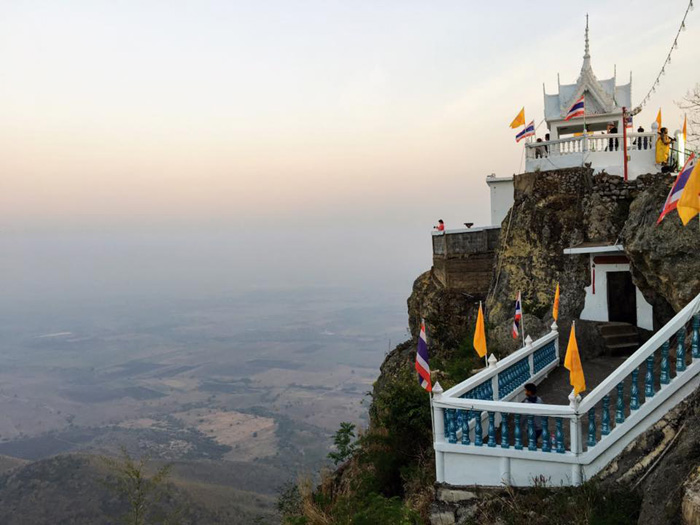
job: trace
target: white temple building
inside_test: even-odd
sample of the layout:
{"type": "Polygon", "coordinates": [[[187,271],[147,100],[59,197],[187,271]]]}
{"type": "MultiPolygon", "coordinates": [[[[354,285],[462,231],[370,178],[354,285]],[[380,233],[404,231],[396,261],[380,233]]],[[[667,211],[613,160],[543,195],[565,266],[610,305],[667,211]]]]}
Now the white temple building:
{"type": "MultiPolygon", "coordinates": [[[[631,181],[640,175],[659,172],[659,166],[655,164],[655,146],[657,131],[655,122],[641,134],[635,131],[630,114],[632,103],[632,74],[627,83],[619,84],[615,71],[611,78],[599,81],[592,69],[590,50],[588,20],[585,31],[585,46],[582,68],[575,84],[561,84],[558,80],[556,93],[548,94],[543,84],[545,130],[538,132],[541,142],[531,141],[525,145],[525,172],[543,171],[589,165],[597,173],[604,171],[612,175],[625,176],[625,153],[627,157],[626,177],[631,181]],[[566,121],[565,117],[571,107],[583,94],[585,98],[585,116],[566,121]],[[627,112],[627,129],[623,129],[623,110],[627,112]]],[[[513,191],[512,176],[500,177],[489,175],[486,179],[491,195],[491,221],[494,226],[500,224],[513,202],[513,191]]],[[[676,130],[677,148],[683,152],[684,148],[681,132],[676,130]]]]}
{"type": "MultiPolygon", "coordinates": [[[[632,77],[627,83],[619,84],[616,74],[606,80],[598,80],[591,67],[588,20],[585,31],[585,48],[581,70],[575,84],[558,84],[556,93],[548,94],[544,88],[544,121],[547,128],[540,133],[540,139],[525,144],[526,172],[532,172],[589,166],[597,173],[604,172],[631,180],[643,174],[660,172],[660,166],[655,163],[655,145],[657,134],[657,126],[655,121],[648,131],[637,132],[632,128],[632,77]],[[585,116],[566,120],[570,108],[582,95],[585,100],[585,116]]],[[[564,253],[570,255],[588,255],[592,284],[586,288],[585,306],[579,318],[592,321],[626,323],[649,330],[653,329],[653,309],[632,282],[628,260],[621,245],[590,244],[567,248],[564,253]]],[[[500,226],[514,202],[513,176],[486,176],[490,194],[492,226],[500,226]]],[[[684,148],[681,131],[676,131],[677,142],[682,156],[684,148]]]]}

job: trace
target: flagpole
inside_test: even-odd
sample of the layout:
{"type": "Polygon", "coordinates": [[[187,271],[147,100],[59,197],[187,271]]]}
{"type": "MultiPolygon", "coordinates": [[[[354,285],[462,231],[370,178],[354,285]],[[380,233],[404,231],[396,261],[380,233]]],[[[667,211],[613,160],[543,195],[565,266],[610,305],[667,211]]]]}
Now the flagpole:
{"type": "Polygon", "coordinates": [[[524,315],[524,311],[522,297],[521,292],[519,292],[519,298],[521,314],[521,327],[523,347],[525,346],[525,336],[524,315]]]}
{"type": "MultiPolygon", "coordinates": [[[[435,444],[435,437],[436,433],[433,410],[433,403],[432,380],[432,376],[430,379],[430,385],[431,389],[429,393],[429,406],[431,421],[432,432],[433,438],[433,444],[435,444]]],[[[425,327],[425,322],[423,317],[421,315],[421,324],[425,327]]],[[[427,328],[426,331],[426,346],[428,346],[427,343],[427,328]]]]}

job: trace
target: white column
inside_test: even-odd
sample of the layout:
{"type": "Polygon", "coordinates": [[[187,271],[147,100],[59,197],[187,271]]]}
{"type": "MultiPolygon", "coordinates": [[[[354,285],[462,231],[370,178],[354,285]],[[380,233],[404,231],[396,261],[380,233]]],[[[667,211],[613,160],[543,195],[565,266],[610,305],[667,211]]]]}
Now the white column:
{"type": "MultiPolygon", "coordinates": [[[[444,427],[444,409],[437,407],[431,404],[431,408],[433,412],[434,422],[434,444],[445,442],[444,427]]],[[[436,481],[441,483],[445,482],[444,463],[444,452],[435,450],[436,472],[436,481]]],[[[439,400],[442,396],[442,389],[438,384],[433,388],[434,400],[439,400]]]]}

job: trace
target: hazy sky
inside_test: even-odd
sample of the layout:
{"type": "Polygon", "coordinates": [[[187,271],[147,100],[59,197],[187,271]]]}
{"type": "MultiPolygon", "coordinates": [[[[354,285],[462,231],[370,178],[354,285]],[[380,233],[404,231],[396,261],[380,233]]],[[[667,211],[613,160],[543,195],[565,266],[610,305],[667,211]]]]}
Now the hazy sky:
{"type": "MultiPolygon", "coordinates": [[[[529,118],[542,119],[542,82],[554,92],[558,71],[564,84],[576,81],[581,64],[586,9],[590,14],[592,63],[598,78],[609,78],[616,63],[619,83],[626,82],[632,69],[635,104],[646,94],[665,57],[688,1],[684,0],[592,1],[585,2],[359,1],[90,0],[0,1],[0,228],[5,231],[203,226],[268,227],[277,224],[300,228],[314,222],[382,229],[430,227],[441,216],[450,224],[488,221],[486,173],[507,174],[519,171],[522,147],[516,144],[508,124],[523,104],[529,118]]],[[[659,91],[635,123],[648,126],[662,105],[666,124],[673,130],[680,126],[681,114],[675,104],[699,79],[700,15],[694,11],[659,91]]]]}

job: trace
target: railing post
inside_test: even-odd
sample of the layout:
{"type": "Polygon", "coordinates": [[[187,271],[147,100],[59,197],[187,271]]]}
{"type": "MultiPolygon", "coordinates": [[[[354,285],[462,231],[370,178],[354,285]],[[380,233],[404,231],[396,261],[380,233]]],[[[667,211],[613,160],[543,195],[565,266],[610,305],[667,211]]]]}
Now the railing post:
{"type": "Polygon", "coordinates": [[[528,446],[528,450],[533,451],[537,451],[537,441],[535,429],[534,424],[534,415],[529,414],[527,417],[527,426],[528,446]]]}
{"type": "Polygon", "coordinates": [[[489,410],[488,415],[489,422],[488,433],[488,447],[494,448],[497,444],[496,441],[495,418],[495,413],[489,410]]]}
{"type": "Polygon", "coordinates": [[[591,447],[595,446],[597,442],[596,437],[596,431],[595,406],[588,411],[588,435],[587,446],[591,447]]]}
{"type": "Polygon", "coordinates": [[[525,340],[525,346],[530,352],[528,357],[528,361],[530,376],[528,377],[532,378],[535,374],[534,361],[534,352],[532,352],[533,342],[530,336],[528,335],[525,340]]]}
{"type": "Polygon", "coordinates": [[[457,442],[456,432],[457,428],[456,415],[456,409],[446,409],[447,431],[447,436],[449,443],[453,444],[457,442]]]}
{"type": "Polygon", "coordinates": [[[649,398],[655,396],[653,368],[654,370],[654,353],[653,353],[647,357],[646,362],[645,385],[645,398],[649,398]]]}
{"type": "Polygon", "coordinates": [[[686,370],[685,357],[685,339],[686,331],[684,325],[682,328],[678,330],[677,335],[676,365],[676,373],[681,372],[686,370]]]}
{"type": "Polygon", "coordinates": [[[551,452],[551,437],[549,433],[548,422],[549,416],[542,416],[541,420],[542,422],[542,452],[551,452]]]}
{"type": "Polygon", "coordinates": [[[602,400],[602,414],[601,435],[604,436],[609,434],[611,430],[610,425],[610,407],[609,409],[610,401],[610,395],[605,395],[602,400]]]}
{"type": "Polygon", "coordinates": [[[522,450],[523,448],[522,442],[521,425],[521,414],[514,414],[514,448],[517,450],[522,450]]]}
{"type": "MultiPolygon", "coordinates": [[[[559,352],[559,339],[557,336],[554,340],[555,348],[556,361],[558,362],[560,357],[559,352]]],[[[557,321],[554,321],[551,326],[551,332],[557,333],[558,331],[558,326],[556,322],[557,321]]]]}
{"type": "Polygon", "coordinates": [[[692,328],[692,340],[691,347],[692,351],[691,354],[693,358],[700,358],[700,313],[694,315],[693,319],[692,328]]]}
{"type": "Polygon", "coordinates": [[[577,462],[572,465],[572,481],[575,486],[580,485],[582,480],[581,471],[581,466],[578,462],[578,456],[580,456],[582,452],[581,431],[581,426],[580,414],[578,414],[578,409],[580,400],[580,396],[576,396],[573,390],[569,396],[570,406],[573,410],[574,408],[575,415],[570,421],[570,435],[571,451],[577,458],[577,462]]]}
{"type": "Polygon", "coordinates": [[[509,442],[508,423],[509,413],[501,413],[501,448],[508,449],[510,446],[509,442]]]}
{"type": "Polygon", "coordinates": [[[556,420],[555,441],[556,439],[556,453],[565,453],[565,449],[563,429],[563,420],[561,417],[557,417],[556,420]]]}
{"type": "MultiPolygon", "coordinates": [[[[444,409],[432,407],[435,427],[434,428],[434,443],[444,443],[444,409]]],[[[436,471],[436,481],[440,482],[444,482],[445,478],[444,473],[444,453],[435,449],[436,471]]],[[[441,398],[442,390],[438,382],[433,389],[433,400],[438,400],[441,398]]]]}
{"type": "Polygon", "coordinates": [[[475,446],[483,446],[483,440],[482,417],[482,412],[479,410],[477,410],[475,416],[475,437],[474,442],[475,446]]]}
{"type": "MultiPolygon", "coordinates": [[[[491,379],[491,386],[493,394],[493,400],[500,400],[499,389],[499,373],[496,373],[491,379]]],[[[498,359],[492,353],[488,360],[488,368],[493,369],[497,368],[498,359]]]]}
{"type": "Polygon", "coordinates": [[[616,411],[615,420],[616,424],[622,424],[625,420],[625,416],[624,393],[624,381],[618,383],[617,387],[616,411]]]}
{"type": "Polygon", "coordinates": [[[631,382],[632,380],[631,388],[631,392],[630,409],[635,410],[639,409],[640,405],[639,400],[638,377],[639,372],[639,368],[637,368],[631,372],[631,382]]]}
{"type": "Polygon", "coordinates": [[[661,350],[660,381],[661,385],[670,384],[670,366],[669,355],[670,343],[667,339],[662,345],[661,350]]]}
{"type": "Polygon", "coordinates": [[[461,441],[463,445],[470,445],[470,435],[469,422],[471,410],[463,411],[462,426],[461,425],[462,432],[462,436],[461,441]]]}

